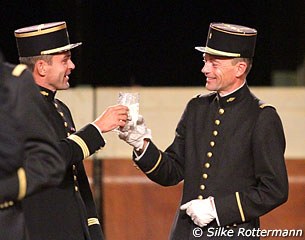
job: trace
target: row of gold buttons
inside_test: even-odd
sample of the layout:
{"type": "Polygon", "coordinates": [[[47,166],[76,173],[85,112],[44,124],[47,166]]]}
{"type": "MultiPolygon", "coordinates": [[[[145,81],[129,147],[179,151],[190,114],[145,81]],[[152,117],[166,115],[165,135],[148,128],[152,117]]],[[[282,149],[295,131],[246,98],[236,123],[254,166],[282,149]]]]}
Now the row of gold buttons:
{"type": "MultiPolygon", "coordinates": [[[[213,152],[212,151],[208,151],[206,155],[209,161],[213,156],[213,152]]],[[[209,169],[211,167],[211,163],[207,162],[203,164],[204,168],[205,169],[209,169]]],[[[208,175],[205,171],[202,175],[203,180],[209,179],[207,178],[209,177],[208,175]]],[[[210,147],[213,148],[215,147],[216,143],[215,141],[211,140],[210,143],[210,147]]],[[[219,119],[216,119],[214,122],[215,125],[218,126],[222,123],[221,122],[219,119]]],[[[218,111],[219,114],[222,115],[225,113],[224,109],[220,108],[218,111]]],[[[217,130],[213,130],[212,134],[215,138],[218,134],[218,132],[217,130]]],[[[203,184],[200,185],[200,190],[202,190],[202,191],[206,189],[206,186],[203,184]]],[[[199,195],[198,198],[199,199],[203,199],[203,195],[199,195]]]]}
{"type": "Polygon", "coordinates": [[[14,205],[14,202],[13,201],[9,201],[7,202],[1,203],[0,205],[0,209],[4,209],[10,207],[14,205]]]}

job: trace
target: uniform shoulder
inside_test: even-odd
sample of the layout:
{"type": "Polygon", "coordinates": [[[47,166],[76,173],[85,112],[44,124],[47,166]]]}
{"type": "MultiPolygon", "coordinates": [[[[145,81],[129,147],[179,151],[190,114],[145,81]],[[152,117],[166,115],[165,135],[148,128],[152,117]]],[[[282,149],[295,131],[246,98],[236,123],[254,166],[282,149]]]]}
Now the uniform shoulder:
{"type": "Polygon", "coordinates": [[[8,62],[3,62],[3,68],[4,68],[3,70],[9,75],[13,77],[20,77],[27,68],[28,67],[24,64],[20,64],[16,65],[8,62]]]}
{"type": "Polygon", "coordinates": [[[276,110],[275,106],[271,104],[267,103],[263,102],[265,101],[259,100],[258,103],[259,108],[261,109],[270,108],[274,108],[272,109],[276,110]]]}
{"type": "Polygon", "coordinates": [[[192,97],[192,101],[194,99],[202,99],[200,100],[214,98],[216,94],[217,93],[209,93],[207,94],[197,94],[192,97]]]}
{"type": "Polygon", "coordinates": [[[15,66],[12,71],[11,74],[16,77],[20,77],[25,70],[27,69],[27,66],[24,64],[19,64],[15,66]]]}

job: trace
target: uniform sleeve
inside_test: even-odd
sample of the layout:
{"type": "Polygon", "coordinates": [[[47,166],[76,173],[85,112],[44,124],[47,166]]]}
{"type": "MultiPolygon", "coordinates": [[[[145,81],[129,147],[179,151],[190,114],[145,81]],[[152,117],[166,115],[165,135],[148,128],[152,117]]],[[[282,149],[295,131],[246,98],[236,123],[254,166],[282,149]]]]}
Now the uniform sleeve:
{"type": "Polygon", "coordinates": [[[156,145],[152,142],[150,142],[144,154],[139,160],[135,161],[136,156],[134,153],[133,157],[135,164],[146,174],[148,178],[157,183],[163,186],[171,186],[177,184],[184,179],[184,167],[185,157],[184,153],[185,137],[185,125],[189,104],[183,114],[177,126],[174,141],[164,152],[158,149],[156,145]]]}
{"type": "Polygon", "coordinates": [[[92,240],[103,240],[104,238],[98,216],[95,203],[93,197],[89,182],[84,167],[83,162],[81,162],[77,164],[77,167],[79,188],[83,201],[86,207],[87,217],[87,221],[90,235],[92,240]]]}
{"type": "Polygon", "coordinates": [[[88,157],[105,146],[105,142],[102,136],[98,130],[93,126],[93,125],[89,124],[84,127],[67,138],[60,141],[60,147],[63,157],[68,160],[66,163],[68,166],[81,161],[88,157]]]}
{"type": "Polygon", "coordinates": [[[1,141],[0,150],[0,209],[1,207],[9,204],[3,201],[10,195],[10,190],[9,186],[5,184],[9,179],[13,178],[13,184],[15,187],[12,192],[18,193],[18,181],[17,170],[22,166],[23,156],[23,144],[21,139],[17,130],[17,122],[10,113],[7,102],[7,92],[1,84],[0,89],[0,123],[1,121],[0,129],[0,143],[1,141]]]}
{"type": "Polygon", "coordinates": [[[56,185],[60,183],[64,175],[65,169],[65,163],[61,155],[58,147],[56,135],[53,129],[48,122],[48,114],[45,103],[40,94],[37,87],[34,82],[30,72],[26,70],[18,74],[14,68],[13,72],[9,72],[10,76],[7,81],[11,81],[14,86],[9,89],[9,97],[12,111],[14,115],[18,120],[20,124],[18,130],[24,142],[25,155],[23,161],[23,168],[11,175],[8,179],[1,181],[0,188],[0,196],[2,189],[6,191],[6,199],[19,200],[40,190],[46,187],[56,185]]]}
{"type": "Polygon", "coordinates": [[[288,181],[284,157],[285,145],[285,139],[282,124],[280,119],[276,112],[273,108],[268,107],[263,109],[257,121],[252,137],[253,141],[252,145],[254,160],[255,177],[257,180],[257,184],[249,187],[240,192],[236,192],[223,198],[215,198],[216,208],[220,223],[222,226],[242,223],[265,214],[286,201],[288,197],[288,181]]]}

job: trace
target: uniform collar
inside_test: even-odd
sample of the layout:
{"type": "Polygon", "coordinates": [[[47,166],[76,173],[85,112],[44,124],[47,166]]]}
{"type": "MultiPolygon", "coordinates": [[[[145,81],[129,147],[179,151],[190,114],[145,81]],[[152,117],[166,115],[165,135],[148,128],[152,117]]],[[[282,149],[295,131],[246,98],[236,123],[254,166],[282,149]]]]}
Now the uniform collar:
{"type": "Polygon", "coordinates": [[[220,96],[217,92],[217,99],[221,107],[225,107],[238,102],[243,99],[246,94],[249,93],[249,89],[246,83],[242,86],[242,87],[231,93],[227,95],[223,96],[220,96]]]}
{"type": "Polygon", "coordinates": [[[40,93],[49,101],[54,101],[55,95],[56,95],[56,91],[54,91],[54,92],[46,88],[39,86],[40,90],[40,93]]]}

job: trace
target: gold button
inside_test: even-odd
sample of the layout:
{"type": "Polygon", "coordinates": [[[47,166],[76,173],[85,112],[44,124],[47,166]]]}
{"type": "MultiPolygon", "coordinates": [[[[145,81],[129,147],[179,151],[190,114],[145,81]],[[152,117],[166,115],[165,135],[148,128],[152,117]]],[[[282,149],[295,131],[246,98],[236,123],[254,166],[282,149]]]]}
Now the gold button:
{"type": "Polygon", "coordinates": [[[218,125],[220,125],[220,120],[215,120],[215,124],[218,125]]]}
{"type": "Polygon", "coordinates": [[[203,190],[205,189],[205,185],[200,185],[200,189],[203,190]]]}
{"type": "Polygon", "coordinates": [[[207,155],[208,158],[211,158],[213,154],[211,153],[213,152],[208,152],[207,155]]]}
{"type": "Polygon", "coordinates": [[[72,168],[74,171],[76,168],[76,167],[73,163],[72,168]]]}
{"type": "Polygon", "coordinates": [[[224,114],[225,110],[221,108],[219,110],[219,114],[222,114],[220,115],[224,114]]]}
{"type": "Polygon", "coordinates": [[[67,127],[68,125],[68,123],[66,122],[64,122],[64,126],[67,127]]]}
{"type": "Polygon", "coordinates": [[[5,208],[9,207],[9,203],[8,202],[4,202],[4,206],[5,208]]]}
{"type": "Polygon", "coordinates": [[[237,224],[235,223],[234,222],[233,227],[237,227],[237,224]]]}
{"type": "Polygon", "coordinates": [[[203,179],[207,179],[208,178],[208,174],[205,173],[202,175],[203,179]]]}
{"type": "Polygon", "coordinates": [[[213,135],[216,136],[218,135],[218,131],[214,130],[216,131],[213,131],[213,135]]]}
{"type": "Polygon", "coordinates": [[[77,180],[77,176],[75,175],[73,177],[75,182],[77,180]]]}
{"type": "Polygon", "coordinates": [[[202,197],[204,196],[200,195],[199,194],[198,199],[202,200],[204,198],[202,197]]]}
{"type": "Polygon", "coordinates": [[[215,142],[213,141],[211,141],[210,144],[211,147],[214,147],[215,146],[215,142]]]}
{"type": "Polygon", "coordinates": [[[210,168],[210,163],[205,163],[204,166],[206,168],[210,168]]]}
{"type": "Polygon", "coordinates": [[[63,117],[64,116],[63,112],[59,112],[59,114],[63,117]]]}
{"type": "Polygon", "coordinates": [[[68,136],[72,135],[68,132],[67,135],[68,136]]]}
{"type": "Polygon", "coordinates": [[[75,191],[77,192],[78,191],[78,187],[76,185],[75,187],[75,191]]]}
{"type": "Polygon", "coordinates": [[[57,109],[58,107],[57,103],[54,103],[54,105],[57,109]]]}
{"type": "Polygon", "coordinates": [[[14,204],[14,202],[12,201],[10,201],[8,202],[9,206],[13,206],[14,204]]]}

